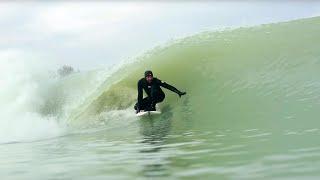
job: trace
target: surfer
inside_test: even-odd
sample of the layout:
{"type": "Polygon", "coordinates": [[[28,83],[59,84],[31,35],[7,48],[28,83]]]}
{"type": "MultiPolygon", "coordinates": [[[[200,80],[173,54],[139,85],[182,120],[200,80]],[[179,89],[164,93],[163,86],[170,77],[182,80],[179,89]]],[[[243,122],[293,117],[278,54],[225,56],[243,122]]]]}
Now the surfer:
{"type": "Polygon", "coordinates": [[[141,111],[139,110],[152,111],[156,111],[155,105],[163,101],[165,97],[165,95],[161,88],[162,87],[163,87],[172,91],[176,93],[181,97],[181,96],[186,94],[186,92],[182,92],[180,91],[176,88],[171,85],[167,84],[166,82],[162,81],[155,77],[153,77],[153,72],[149,70],[144,72],[144,78],[140,79],[138,82],[138,102],[135,104],[134,109],[135,109],[137,114],[141,111]],[[146,93],[148,97],[143,98],[143,89],[146,93]]]}

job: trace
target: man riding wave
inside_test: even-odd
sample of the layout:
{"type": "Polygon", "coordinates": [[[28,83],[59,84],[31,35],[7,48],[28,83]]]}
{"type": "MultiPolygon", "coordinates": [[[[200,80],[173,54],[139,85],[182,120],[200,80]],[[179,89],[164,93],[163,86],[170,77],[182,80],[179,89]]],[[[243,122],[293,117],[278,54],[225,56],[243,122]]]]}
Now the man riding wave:
{"type": "Polygon", "coordinates": [[[139,80],[138,83],[138,99],[137,97],[138,102],[135,104],[134,109],[136,110],[136,114],[142,110],[147,111],[156,111],[155,105],[163,101],[165,97],[165,93],[162,91],[161,87],[163,87],[172,91],[176,93],[181,97],[181,96],[186,94],[186,92],[182,92],[173,86],[168,84],[165,82],[155,77],[153,77],[153,75],[152,71],[148,70],[149,71],[146,71],[144,75],[145,77],[139,80]],[[143,98],[143,89],[146,93],[148,97],[143,98]]]}

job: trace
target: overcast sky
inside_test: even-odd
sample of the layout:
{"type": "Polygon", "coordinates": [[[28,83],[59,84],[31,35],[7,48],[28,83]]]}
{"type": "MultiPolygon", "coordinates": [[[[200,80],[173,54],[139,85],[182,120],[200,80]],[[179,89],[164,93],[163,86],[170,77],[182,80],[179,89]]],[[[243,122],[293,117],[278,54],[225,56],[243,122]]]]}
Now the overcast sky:
{"type": "Polygon", "coordinates": [[[320,15],[320,2],[314,1],[296,2],[285,1],[279,2],[274,1],[268,2],[243,1],[239,2],[228,1],[220,2],[172,2],[154,3],[141,1],[125,2],[120,3],[99,1],[93,2],[75,1],[71,2],[57,1],[53,2],[30,2],[18,3],[0,2],[0,61],[18,53],[20,59],[26,54],[24,61],[28,61],[32,58],[41,58],[51,62],[55,68],[64,64],[71,65],[82,70],[99,68],[116,64],[123,60],[132,58],[155,46],[160,45],[173,39],[179,38],[194,34],[202,31],[219,29],[229,27],[235,27],[262,24],[316,16],[320,15]]]}

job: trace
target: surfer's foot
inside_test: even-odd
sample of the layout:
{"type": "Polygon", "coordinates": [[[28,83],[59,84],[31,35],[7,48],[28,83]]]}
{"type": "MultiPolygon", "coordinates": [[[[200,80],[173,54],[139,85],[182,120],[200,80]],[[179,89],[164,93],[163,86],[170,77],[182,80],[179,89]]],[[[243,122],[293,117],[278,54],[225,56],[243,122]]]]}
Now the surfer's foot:
{"type": "Polygon", "coordinates": [[[151,105],[150,107],[145,110],[147,111],[156,111],[156,110],[155,106],[151,105]]]}
{"type": "Polygon", "coordinates": [[[156,106],[155,108],[156,104],[154,103],[152,103],[151,106],[151,111],[156,111],[156,106]]]}

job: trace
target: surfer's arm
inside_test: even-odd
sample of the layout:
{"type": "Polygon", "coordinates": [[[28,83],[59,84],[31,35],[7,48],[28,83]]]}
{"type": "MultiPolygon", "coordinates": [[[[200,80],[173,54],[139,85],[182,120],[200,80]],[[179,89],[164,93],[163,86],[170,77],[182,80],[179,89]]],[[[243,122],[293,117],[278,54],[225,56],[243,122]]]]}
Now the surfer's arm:
{"type": "Polygon", "coordinates": [[[143,95],[143,89],[141,84],[139,80],[138,85],[138,96],[137,101],[138,99],[138,105],[140,105],[141,101],[142,103],[143,95]]]}
{"type": "Polygon", "coordinates": [[[182,92],[178,90],[178,89],[171,85],[166,83],[166,82],[159,80],[160,82],[160,86],[161,86],[171,91],[176,93],[177,94],[181,97],[181,95],[187,94],[184,92],[182,92]]]}

